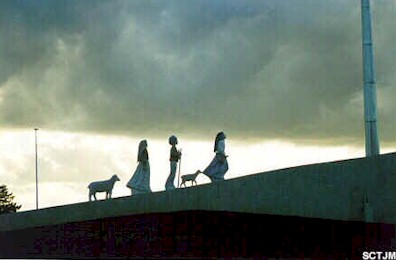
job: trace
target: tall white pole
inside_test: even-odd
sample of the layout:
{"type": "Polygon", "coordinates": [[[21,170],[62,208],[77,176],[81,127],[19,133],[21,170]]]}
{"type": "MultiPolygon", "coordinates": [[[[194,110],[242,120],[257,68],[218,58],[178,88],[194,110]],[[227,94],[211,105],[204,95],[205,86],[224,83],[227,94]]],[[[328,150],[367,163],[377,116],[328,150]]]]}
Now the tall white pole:
{"type": "Polygon", "coordinates": [[[364,105],[365,127],[365,139],[366,155],[367,157],[380,154],[377,124],[377,115],[376,90],[373,57],[373,48],[371,28],[370,0],[361,0],[361,8],[362,30],[363,58],[363,68],[364,90],[364,105]]]}
{"type": "Polygon", "coordinates": [[[33,129],[35,130],[35,160],[36,176],[36,211],[38,208],[38,163],[37,146],[37,133],[39,129],[37,128],[33,129]]]}

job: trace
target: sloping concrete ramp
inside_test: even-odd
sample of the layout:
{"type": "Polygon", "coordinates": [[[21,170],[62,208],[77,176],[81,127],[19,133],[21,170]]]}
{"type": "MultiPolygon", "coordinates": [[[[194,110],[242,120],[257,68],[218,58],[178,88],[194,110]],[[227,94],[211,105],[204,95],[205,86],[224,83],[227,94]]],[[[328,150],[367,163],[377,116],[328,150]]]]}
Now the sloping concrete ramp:
{"type": "Polygon", "coordinates": [[[276,256],[276,252],[283,249],[275,243],[296,243],[301,235],[310,241],[293,251],[292,256],[309,252],[314,247],[324,248],[329,255],[333,250],[346,254],[358,244],[362,248],[376,243],[384,243],[388,246],[394,243],[396,216],[396,152],[379,156],[309,165],[255,174],[218,183],[203,185],[171,191],[125,197],[94,202],[88,202],[23,212],[0,215],[0,257],[85,257],[163,256],[172,257],[182,256],[205,257],[236,256],[240,253],[247,257],[258,255],[276,256]],[[255,237],[269,235],[277,238],[270,248],[255,243],[255,237]],[[144,252],[138,251],[143,238],[146,243],[144,252]],[[164,248],[172,241],[171,249],[158,249],[158,245],[164,248]],[[255,244],[249,252],[246,243],[255,244]],[[372,236],[381,238],[373,243],[372,236]],[[184,242],[180,242],[181,236],[187,237],[184,242]],[[325,236],[325,240],[317,238],[321,234],[325,236]],[[340,238],[344,242],[335,242],[340,238]],[[368,204],[363,203],[367,197],[368,204]],[[197,253],[190,253],[194,249],[197,253]]]}
{"type": "Polygon", "coordinates": [[[218,183],[209,184],[171,191],[131,196],[93,202],[88,202],[10,214],[0,215],[0,231],[19,229],[23,228],[112,217],[148,213],[162,213],[195,210],[222,211],[307,217],[340,220],[365,221],[365,215],[363,209],[365,195],[368,199],[373,214],[371,222],[396,223],[396,152],[369,158],[354,159],[296,167],[261,173],[233,179],[218,183]]]}

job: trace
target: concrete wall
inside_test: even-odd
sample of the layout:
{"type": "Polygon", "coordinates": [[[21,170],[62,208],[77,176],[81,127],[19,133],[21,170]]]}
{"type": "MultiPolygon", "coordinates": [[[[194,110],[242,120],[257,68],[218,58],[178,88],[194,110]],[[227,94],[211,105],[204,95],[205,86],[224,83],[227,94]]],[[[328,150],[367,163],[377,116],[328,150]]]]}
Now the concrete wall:
{"type": "Polygon", "coordinates": [[[362,210],[364,196],[368,196],[369,202],[373,210],[373,222],[390,223],[396,223],[396,190],[394,186],[396,182],[396,153],[392,153],[373,157],[302,166],[257,174],[229,180],[219,183],[209,184],[166,192],[131,196],[104,201],[88,202],[24,212],[0,215],[0,231],[13,230],[34,227],[120,216],[148,213],[161,213],[194,210],[223,211],[296,216],[341,220],[364,221],[364,214],[362,210]]]}
{"type": "Polygon", "coordinates": [[[307,218],[273,215],[212,211],[180,211],[182,212],[142,214],[100,219],[0,232],[0,258],[17,259],[35,258],[68,259],[97,259],[144,258],[155,259],[159,258],[174,259],[230,259],[234,258],[253,259],[263,258],[280,259],[362,259],[362,251],[384,251],[387,247],[391,252],[396,245],[394,224],[382,224],[307,218]]]}

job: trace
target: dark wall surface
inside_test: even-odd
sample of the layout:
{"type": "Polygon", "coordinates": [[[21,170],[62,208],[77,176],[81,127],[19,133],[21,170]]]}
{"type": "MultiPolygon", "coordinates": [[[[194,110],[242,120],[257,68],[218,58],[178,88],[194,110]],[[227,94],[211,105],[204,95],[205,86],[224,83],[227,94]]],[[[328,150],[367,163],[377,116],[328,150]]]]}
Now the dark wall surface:
{"type": "Polygon", "coordinates": [[[193,187],[115,198],[108,200],[93,201],[40,209],[0,215],[0,231],[6,231],[30,228],[34,227],[85,221],[114,217],[158,213],[167,213],[185,211],[222,211],[271,215],[294,216],[351,221],[360,221],[396,224],[396,153],[371,157],[308,165],[260,173],[210,184],[198,185],[193,187]],[[367,198],[372,212],[371,217],[367,218],[362,210],[364,198],[367,198]]]}
{"type": "Polygon", "coordinates": [[[19,258],[120,258],[128,257],[169,258],[181,257],[186,258],[203,258],[236,257],[253,258],[258,256],[275,257],[311,258],[334,257],[361,259],[363,251],[396,251],[395,230],[395,225],[308,218],[257,214],[207,211],[184,211],[175,213],[146,214],[108,218],[10,231],[0,232],[0,257],[19,258]]]}
{"type": "Polygon", "coordinates": [[[396,152],[372,157],[301,166],[250,175],[221,182],[170,191],[158,192],[91,202],[86,202],[28,211],[0,215],[0,257],[100,258],[133,257],[183,257],[202,258],[232,256],[252,257],[256,256],[285,257],[345,256],[361,260],[362,251],[395,251],[396,197],[396,152]]]}

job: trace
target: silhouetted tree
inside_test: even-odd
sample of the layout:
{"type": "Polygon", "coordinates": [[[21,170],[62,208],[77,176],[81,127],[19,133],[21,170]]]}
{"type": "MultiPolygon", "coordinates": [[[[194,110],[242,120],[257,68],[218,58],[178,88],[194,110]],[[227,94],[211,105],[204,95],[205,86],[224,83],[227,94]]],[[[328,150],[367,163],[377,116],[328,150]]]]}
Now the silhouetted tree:
{"type": "Polygon", "coordinates": [[[21,208],[21,205],[18,205],[14,202],[13,201],[15,196],[11,193],[8,190],[6,186],[7,185],[0,185],[0,214],[15,212],[21,208]]]}

